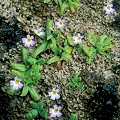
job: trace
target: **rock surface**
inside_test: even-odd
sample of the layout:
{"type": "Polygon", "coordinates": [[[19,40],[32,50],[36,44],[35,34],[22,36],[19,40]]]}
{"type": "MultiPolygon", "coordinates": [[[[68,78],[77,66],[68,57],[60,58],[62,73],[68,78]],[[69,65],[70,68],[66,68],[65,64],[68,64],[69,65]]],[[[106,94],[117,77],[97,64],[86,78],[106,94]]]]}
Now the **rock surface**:
{"type": "MultiPolygon", "coordinates": [[[[41,97],[41,101],[45,101],[47,110],[51,107],[56,103],[64,108],[62,109],[63,116],[58,120],[68,120],[71,114],[75,113],[79,116],[79,120],[90,120],[95,119],[101,120],[93,115],[93,110],[91,106],[90,111],[86,111],[87,107],[84,103],[89,103],[90,99],[94,99],[95,90],[98,89],[100,84],[100,89],[107,85],[117,84],[119,89],[120,77],[120,32],[120,18],[119,20],[120,13],[119,0],[113,1],[116,11],[115,15],[106,15],[102,8],[107,4],[106,0],[97,1],[99,0],[81,0],[81,7],[73,14],[68,10],[63,16],[66,20],[66,28],[62,32],[64,36],[69,35],[73,36],[79,32],[85,36],[84,40],[87,44],[87,39],[86,37],[89,32],[92,31],[99,35],[105,34],[109,36],[114,36],[115,40],[114,43],[115,47],[111,52],[111,57],[107,58],[100,55],[97,55],[94,62],[90,65],[87,64],[84,57],[81,57],[81,53],[78,51],[73,55],[73,59],[69,62],[63,62],[62,66],[64,70],[58,70],[55,65],[49,65],[45,64],[44,69],[42,72],[43,79],[36,85],[37,90],[41,97]],[[80,74],[83,79],[84,84],[85,88],[85,91],[81,91],[76,88],[74,91],[69,90],[66,86],[76,72],[80,72],[80,74]],[[59,88],[61,97],[60,100],[55,101],[47,100],[48,96],[48,92],[54,87],[59,88]]],[[[11,74],[11,63],[18,63],[22,62],[22,58],[21,51],[22,44],[20,40],[26,33],[30,34],[34,34],[33,29],[39,26],[45,27],[48,20],[52,19],[54,22],[61,17],[58,15],[59,7],[52,2],[49,4],[44,4],[42,0],[30,0],[32,1],[27,0],[23,1],[15,0],[14,1],[8,0],[4,0],[0,5],[0,15],[5,17],[4,24],[9,25],[11,20],[12,21],[14,17],[16,20],[15,24],[20,28],[16,29],[22,31],[17,34],[15,33],[16,30],[12,28],[11,24],[10,34],[14,33],[12,37],[8,39],[8,33],[2,32],[5,34],[0,41],[0,56],[2,56],[0,59],[0,71],[4,72],[5,82],[5,86],[1,90],[6,91],[9,86],[9,81],[13,78],[11,74]],[[10,43],[12,43],[13,47],[5,47],[10,43]],[[13,37],[14,41],[10,41],[13,37]],[[11,32],[12,29],[14,32],[11,32]]],[[[30,103],[28,104],[31,99],[29,95],[27,97],[23,97],[16,96],[10,97],[10,102],[9,106],[12,110],[11,114],[9,118],[11,120],[26,120],[25,116],[31,109],[30,103]]],[[[118,101],[117,108],[117,117],[114,113],[111,118],[114,120],[120,120],[120,112],[119,101],[118,101]]],[[[47,60],[53,56],[52,52],[48,54],[46,53],[39,56],[44,58],[47,60]]],[[[42,40],[35,36],[35,40],[37,41],[37,46],[43,42],[42,40]]],[[[119,98],[120,93],[119,90],[117,95],[116,93],[115,99],[119,98]]],[[[39,116],[36,120],[43,120],[39,116]]],[[[0,36],[3,36],[1,29],[0,36]]],[[[107,102],[111,105],[111,100],[107,102]]],[[[101,105],[99,108],[93,108],[96,109],[100,109],[101,105]]],[[[5,28],[2,30],[4,31],[7,29],[5,28]]]]}

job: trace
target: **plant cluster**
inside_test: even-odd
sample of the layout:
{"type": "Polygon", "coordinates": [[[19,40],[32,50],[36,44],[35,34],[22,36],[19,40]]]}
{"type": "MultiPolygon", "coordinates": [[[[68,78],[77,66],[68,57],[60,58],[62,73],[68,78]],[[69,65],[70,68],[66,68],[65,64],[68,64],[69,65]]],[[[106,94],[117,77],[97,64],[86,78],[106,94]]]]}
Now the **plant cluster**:
{"type": "MultiPolygon", "coordinates": [[[[38,28],[39,29],[34,29],[34,31],[44,42],[40,45],[31,53],[29,51],[29,47],[35,46],[36,42],[35,40],[34,42],[34,36],[27,35],[27,37],[26,38],[22,38],[23,45],[26,46],[22,48],[23,64],[12,63],[12,69],[13,67],[12,75],[16,78],[13,78],[15,79],[10,81],[10,87],[7,93],[11,95],[15,94],[20,91],[18,90],[22,88],[22,92],[21,96],[25,96],[29,93],[34,101],[39,101],[40,97],[35,87],[36,83],[40,81],[42,77],[41,73],[40,72],[44,67],[44,63],[51,64],[56,62],[59,69],[62,69],[61,63],[63,60],[66,61],[70,61],[72,58],[72,54],[78,49],[82,50],[87,56],[87,63],[89,64],[93,62],[95,57],[98,53],[105,56],[109,56],[109,54],[110,50],[114,47],[113,42],[113,37],[108,37],[104,35],[99,36],[92,32],[89,33],[87,38],[91,46],[88,47],[88,46],[82,43],[85,43],[81,40],[85,38],[79,32],[77,36],[73,36],[73,37],[68,36],[66,37],[62,35],[60,30],[65,28],[66,27],[65,23],[65,19],[62,18],[55,22],[55,24],[58,29],[56,30],[53,29],[53,21],[49,20],[46,26],[46,31],[44,32],[42,27],[38,28]],[[43,58],[39,58],[39,54],[46,51],[47,50],[53,52],[54,56],[47,61],[43,58]],[[28,49],[26,48],[25,47],[28,47],[28,49]]],[[[39,114],[44,118],[49,120],[49,116],[47,111],[44,107],[44,103],[43,102],[37,103],[32,101],[31,104],[33,108],[27,115],[27,119],[31,119],[35,118],[39,114]]],[[[73,0],[64,0],[66,1],[58,0],[54,0],[56,4],[59,4],[61,8],[60,15],[63,15],[64,11],[68,9],[69,8],[74,12],[76,7],[77,9],[79,6],[79,1],[77,0],[71,1],[73,0]]],[[[76,73],[74,77],[72,78],[71,82],[66,85],[70,90],[74,90],[76,87],[80,90],[84,90],[84,86],[81,77],[79,77],[79,73],[76,73]]],[[[50,108],[49,112],[51,118],[59,117],[63,114],[61,113],[62,107],[60,106],[54,105],[54,108],[50,108]]],[[[52,92],[49,92],[50,99],[54,100],[60,98],[59,91],[61,90],[54,88],[53,87],[52,92]]],[[[112,5],[110,4],[104,9],[109,10],[109,13],[113,13],[112,5]]],[[[76,114],[72,114],[70,118],[70,120],[78,120],[78,116],[76,114]]],[[[44,0],[45,4],[46,3],[50,2],[50,0],[44,0]]]]}
{"type": "Polygon", "coordinates": [[[78,116],[76,114],[72,114],[69,120],[78,120],[78,116]]]}
{"type": "MultiPolygon", "coordinates": [[[[22,92],[21,96],[26,96],[28,93],[29,92],[32,98],[37,101],[38,99],[39,101],[40,97],[36,91],[35,87],[32,85],[35,85],[42,77],[41,73],[40,72],[43,68],[43,64],[45,63],[45,59],[42,58],[38,60],[30,56],[29,55],[28,51],[27,49],[23,47],[22,51],[23,59],[24,64],[20,64],[12,63],[12,67],[14,70],[13,69],[12,74],[13,76],[17,76],[17,78],[15,79],[15,83],[14,81],[11,81],[11,84],[15,86],[18,86],[18,87],[14,89],[14,87],[10,87],[9,91],[8,89],[8,94],[13,94],[17,92],[19,88],[20,83],[21,84],[23,84],[23,89],[22,92]]],[[[22,87],[22,86],[20,87],[21,89],[22,87]]]]}
{"type": "Polygon", "coordinates": [[[114,38],[112,37],[108,37],[105,35],[100,35],[102,36],[95,35],[95,33],[93,32],[91,32],[89,33],[87,38],[89,42],[89,43],[93,46],[89,47],[86,45],[82,44],[81,47],[84,52],[87,56],[87,63],[89,64],[93,62],[96,55],[96,54],[100,54],[104,56],[110,56],[110,50],[115,47],[114,46],[113,42],[114,38]]]}
{"type": "Polygon", "coordinates": [[[81,90],[84,90],[84,86],[82,82],[82,78],[80,76],[79,78],[79,73],[75,73],[77,74],[72,78],[72,81],[67,84],[67,88],[68,86],[70,90],[74,90],[76,87],[81,90]]]}
{"type": "Polygon", "coordinates": [[[30,103],[33,108],[26,116],[27,119],[32,119],[38,116],[39,113],[40,115],[40,116],[44,118],[46,120],[49,118],[48,112],[47,111],[44,107],[44,103],[43,102],[39,102],[38,105],[36,102],[32,101],[30,103]]]}
{"type": "MultiPolygon", "coordinates": [[[[76,9],[80,8],[80,1],[78,0],[54,0],[55,3],[60,6],[60,10],[59,15],[62,16],[66,10],[70,9],[72,12],[73,14],[76,10],[76,9]]],[[[52,0],[44,0],[44,3],[48,3],[52,0]]]]}
{"type": "MultiPolygon", "coordinates": [[[[52,30],[53,22],[51,19],[50,22],[49,20],[46,26],[46,31],[43,37],[42,35],[41,37],[45,42],[38,47],[33,54],[33,57],[35,57],[42,52],[46,50],[51,50],[54,54],[54,55],[51,59],[46,62],[49,64],[51,64],[57,62],[57,66],[60,66],[61,65],[61,61],[70,61],[72,58],[72,54],[74,49],[73,47],[74,43],[72,37],[68,36],[67,37],[66,39],[64,36],[62,36],[60,31],[58,30],[52,30]],[[64,40],[64,43],[60,44],[62,39],[64,40]]],[[[55,25],[59,28],[65,25],[63,22],[61,26],[60,27],[59,22],[63,21],[62,20],[56,23],[58,25],[55,25]]]]}

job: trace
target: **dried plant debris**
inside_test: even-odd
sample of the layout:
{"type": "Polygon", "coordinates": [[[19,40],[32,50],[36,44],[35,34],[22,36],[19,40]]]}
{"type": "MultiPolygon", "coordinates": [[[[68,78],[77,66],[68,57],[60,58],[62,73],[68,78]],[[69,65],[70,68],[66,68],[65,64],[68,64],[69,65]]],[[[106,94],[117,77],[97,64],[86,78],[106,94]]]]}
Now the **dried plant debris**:
{"type": "Polygon", "coordinates": [[[95,89],[93,95],[88,101],[86,105],[86,108],[90,114],[92,118],[99,120],[104,120],[102,119],[111,120],[114,118],[114,120],[117,116],[117,118],[119,117],[118,114],[118,101],[119,103],[118,94],[118,84],[114,83],[111,84],[101,85],[100,85],[95,89]]]}
{"type": "Polygon", "coordinates": [[[5,20],[5,18],[4,17],[0,17],[0,24],[1,22],[0,27],[0,39],[1,37],[0,42],[1,43],[6,47],[7,51],[12,48],[15,47],[16,47],[16,43],[19,41],[21,41],[21,38],[25,36],[26,34],[27,33],[23,31],[23,28],[18,28],[17,24],[18,22],[16,18],[13,18],[10,23],[6,23],[5,20]]]}

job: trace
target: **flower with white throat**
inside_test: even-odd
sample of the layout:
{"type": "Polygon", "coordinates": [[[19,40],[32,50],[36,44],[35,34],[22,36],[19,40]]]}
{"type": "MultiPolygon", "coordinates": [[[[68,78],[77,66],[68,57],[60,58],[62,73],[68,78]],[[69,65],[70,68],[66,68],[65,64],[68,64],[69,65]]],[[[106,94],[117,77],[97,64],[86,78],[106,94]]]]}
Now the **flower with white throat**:
{"type": "Polygon", "coordinates": [[[14,90],[17,90],[22,88],[23,86],[22,82],[21,84],[22,80],[22,79],[17,77],[17,76],[13,79],[15,80],[11,80],[10,83],[10,84],[14,90]]]}
{"type": "Polygon", "coordinates": [[[109,15],[114,13],[115,11],[116,10],[112,8],[113,6],[113,4],[109,3],[108,2],[107,6],[104,6],[104,10],[107,12],[105,13],[109,15]]]}
{"type": "Polygon", "coordinates": [[[36,42],[32,39],[34,39],[34,36],[27,35],[27,38],[22,38],[22,42],[24,43],[24,46],[28,47],[33,46],[36,42]]]}
{"type": "Polygon", "coordinates": [[[52,92],[49,92],[49,96],[50,96],[52,100],[59,99],[60,97],[60,95],[58,94],[60,90],[55,88],[54,89],[53,87],[52,92]]]}
{"type": "Polygon", "coordinates": [[[63,109],[62,108],[61,106],[54,105],[54,108],[50,108],[50,112],[49,110],[50,116],[52,118],[59,117],[63,114],[59,111],[63,109]]]}
{"type": "Polygon", "coordinates": [[[85,37],[83,36],[79,33],[78,32],[78,36],[73,36],[74,42],[74,44],[82,44],[82,39],[85,37]]]}
{"type": "Polygon", "coordinates": [[[42,27],[41,27],[37,29],[34,29],[34,32],[39,36],[41,36],[45,34],[45,32],[44,32],[42,27]]]}
{"type": "Polygon", "coordinates": [[[55,24],[57,27],[57,28],[62,29],[66,27],[65,22],[67,21],[64,19],[60,18],[57,23],[56,21],[55,24]]]}

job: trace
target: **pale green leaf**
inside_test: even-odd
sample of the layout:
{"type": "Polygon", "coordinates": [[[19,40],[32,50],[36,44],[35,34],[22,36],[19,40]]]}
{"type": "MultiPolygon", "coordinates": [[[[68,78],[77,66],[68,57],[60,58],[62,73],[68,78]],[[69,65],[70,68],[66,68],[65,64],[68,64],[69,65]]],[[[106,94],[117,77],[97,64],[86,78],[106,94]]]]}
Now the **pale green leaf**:
{"type": "Polygon", "coordinates": [[[50,64],[56,62],[60,60],[60,57],[59,56],[55,56],[53,57],[46,63],[50,64]]]}
{"type": "Polygon", "coordinates": [[[42,58],[38,60],[37,63],[37,64],[41,65],[45,64],[46,60],[43,58],[42,58]]]}
{"type": "Polygon", "coordinates": [[[23,47],[22,49],[23,61],[25,64],[26,66],[28,64],[28,60],[27,62],[28,57],[28,53],[27,49],[23,47]]]}
{"type": "Polygon", "coordinates": [[[30,111],[26,116],[27,119],[32,119],[38,116],[38,111],[35,109],[34,109],[30,111]]]}
{"type": "Polygon", "coordinates": [[[36,101],[40,100],[40,97],[36,91],[36,90],[33,86],[29,86],[29,91],[32,98],[36,101]]]}
{"type": "Polygon", "coordinates": [[[74,46],[74,41],[72,37],[68,36],[67,35],[67,40],[69,44],[69,45],[74,46]]]}
{"type": "Polygon", "coordinates": [[[48,3],[52,0],[44,0],[44,3],[48,3]]]}
{"type": "Polygon", "coordinates": [[[12,63],[12,68],[13,68],[22,72],[27,70],[27,67],[26,66],[22,64],[18,64],[12,63]]]}
{"type": "Polygon", "coordinates": [[[25,85],[24,85],[21,96],[26,96],[28,93],[29,86],[25,85]]]}
{"type": "Polygon", "coordinates": [[[12,75],[14,76],[18,76],[20,78],[24,78],[24,74],[18,71],[14,70],[12,70],[12,75]]]}
{"type": "Polygon", "coordinates": [[[47,47],[48,42],[47,41],[45,42],[38,47],[33,53],[32,55],[35,59],[40,53],[44,52],[47,47]]]}
{"type": "Polygon", "coordinates": [[[66,45],[63,50],[65,50],[63,51],[69,54],[71,54],[73,49],[73,48],[67,45],[66,45]]]}
{"type": "Polygon", "coordinates": [[[87,37],[89,42],[93,45],[96,46],[96,45],[98,41],[98,39],[97,34],[96,36],[94,32],[90,32],[88,35],[88,37],[87,37]]]}
{"type": "Polygon", "coordinates": [[[61,58],[66,61],[70,61],[72,58],[73,57],[69,54],[65,52],[64,53],[63,51],[62,56],[61,58]]]}

